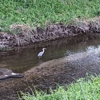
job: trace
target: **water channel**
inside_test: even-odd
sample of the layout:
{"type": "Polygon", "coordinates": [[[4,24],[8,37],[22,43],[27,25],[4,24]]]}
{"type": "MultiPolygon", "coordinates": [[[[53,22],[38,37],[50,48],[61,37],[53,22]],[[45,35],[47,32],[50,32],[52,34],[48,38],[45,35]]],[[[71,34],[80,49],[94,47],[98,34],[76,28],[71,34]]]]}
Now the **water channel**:
{"type": "Polygon", "coordinates": [[[22,73],[30,69],[35,66],[47,61],[60,58],[71,55],[77,53],[91,51],[89,50],[94,51],[94,49],[100,48],[100,40],[96,40],[85,42],[73,44],[70,44],[68,45],[65,39],[60,40],[52,41],[45,43],[38,44],[40,43],[38,43],[33,46],[32,45],[27,47],[17,48],[13,49],[15,50],[7,51],[1,51],[0,54],[0,67],[7,68],[13,70],[15,72],[22,73]],[[42,58],[40,59],[38,59],[37,54],[41,51],[43,47],[47,48],[47,49],[44,54],[42,58]]]}
{"type": "Polygon", "coordinates": [[[24,76],[24,77],[19,79],[11,78],[3,80],[0,80],[0,97],[4,100],[16,100],[17,96],[16,91],[21,91],[19,90],[26,92],[30,90],[28,87],[29,86],[34,86],[37,88],[45,90],[49,89],[51,87],[55,87],[57,83],[61,85],[64,85],[73,81],[81,77],[85,77],[86,73],[92,74],[99,74],[100,72],[100,41],[99,39],[91,40],[87,42],[73,43],[68,44],[66,39],[61,39],[59,40],[46,42],[44,43],[37,43],[33,45],[27,46],[28,47],[15,48],[12,50],[1,50],[0,55],[0,68],[5,68],[10,69],[14,72],[22,73],[24,76]],[[37,56],[37,54],[41,51],[43,47],[47,48],[42,58],[40,60],[37,56]]]}

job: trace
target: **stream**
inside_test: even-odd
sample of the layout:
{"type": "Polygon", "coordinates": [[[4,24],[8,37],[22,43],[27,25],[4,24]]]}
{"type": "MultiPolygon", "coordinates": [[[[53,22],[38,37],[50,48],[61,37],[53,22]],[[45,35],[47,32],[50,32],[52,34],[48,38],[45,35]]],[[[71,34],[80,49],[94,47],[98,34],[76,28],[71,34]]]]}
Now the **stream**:
{"type": "Polygon", "coordinates": [[[84,42],[76,44],[66,44],[66,40],[62,39],[62,40],[51,41],[51,44],[50,42],[39,44],[39,43],[34,46],[30,46],[23,48],[25,47],[19,48],[15,48],[14,50],[8,51],[4,51],[0,52],[0,67],[7,68],[13,70],[15,72],[22,73],[28,70],[37,65],[50,60],[56,59],[67,56],[77,53],[84,52],[91,49],[87,49],[89,48],[93,49],[93,50],[99,47],[100,41],[98,40],[88,41],[88,43],[84,42]],[[37,56],[38,54],[42,49],[44,47],[48,48],[47,49],[44,54],[42,58],[40,60],[37,56]]]}
{"type": "Polygon", "coordinates": [[[60,39],[60,40],[45,42],[47,43],[36,43],[36,44],[25,47],[18,48],[14,48],[14,49],[9,51],[5,50],[0,52],[0,67],[2,68],[6,68],[12,70],[13,72],[22,73],[24,76],[24,78],[11,78],[3,80],[0,81],[0,96],[2,99],[0,100],[16,100],[17,96],[16,91],[30,92],[30,90],[28,86],[32,87],[33,86],[37,88],[37,89],[48,90],[50,87],[55,88],[56,84],[64,85],[70,83],[75,80],[86,76],[86,73],[94,75],[100,73],[100,41],[99,39],[93,40],[87,41],[89,42],[84,42],[73,44],[72,43],[68,44],[66,39],[60,39]],[[42,58],[40,59],[37,57],[38,53],[42,50],[43,47],[47,48],[42,58]]]}

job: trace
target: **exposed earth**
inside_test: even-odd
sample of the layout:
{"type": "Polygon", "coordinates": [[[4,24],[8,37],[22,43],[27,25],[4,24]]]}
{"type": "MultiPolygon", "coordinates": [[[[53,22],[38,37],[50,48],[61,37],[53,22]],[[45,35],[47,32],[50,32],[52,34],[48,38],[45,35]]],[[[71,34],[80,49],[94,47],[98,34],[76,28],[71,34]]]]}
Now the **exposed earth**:
{"type": "MultiPolygon", "coordinates": [[[[17,92],[21,91],[26,92],[31,92],[30,86],[40,90],[41,89],[47,91],[48,91],[50,87],[54,89],[55,88],[57,84],[64,85],[71,83],[73,81],[81,77],[87,76],[86,75],[87,72],[89,75],[99,74],[100,72],[100,52],[99,47],[96,52],[94,48],[94,51],[92,52],[87,52],[79,53],[67,56],[62,58],[56,59],[46,62],[43,63],[32,68],[28,70],[23,73],[24,77],[22,78],[9,78],[5,80],[1,80],[0,83],[0,99],[3,100],[17,100],[18,98],[17,92]]],[[[12,32],[17,29],[21,30],[16,34],[10,34],[3,32],[0,33],[0,46],[1,50],[5,48],[10,48],[26,46],[26,45],[33,44],[39,42],[44,42],[54,40],[61,38],[64,38],[68,40],[67,44],[68,43],[77,43],[87,41],[91,39],[97,39],[95,38],[99,37],[100,29],[100,18],[96,18],[88,21],[78,21],[68,25],[64,25],[59,23],[54,25],[48,25],[45,29],[39,28],[38,28],[35,30],[28,28],[22,25],[13,25],[10,27],[12,32]]]]}
{"type": "Polygon", "coordinates": [[[44,42],[53,40],[61,38],[66,38],[68,40],[68,44],[73,38],[76,38],[76,41],[73,41],[73,43],[77,41],[79,42],[82,41],[86,41],[92,38],[96,35],[100,33],[100,17],[96,17],[98,18],[91,19],[86,21],[84,21],[77,19],[71,22],[70,24],[66,25],[60,23],[48,25],[47,24],[46,28],[42,28],[38,27],[35,29],[33,29],[25,25],[14,24],[10,26],[10,32],[13,34],[9,34],[6,32],[0,32],[0,48],[3,49],[1,48],[6,48],[10,47],[10,48],[18,46],[20,47],[21,45],[21,47],[26,45],[33,44],[39,42],[44,42]],[[82,38],[85,36],[87,38],[82,38]],[[81,40],[80,38],[81,36],[81,40]]]}
{"type": "Polygon", "coordinates": [[[72,81],[76,81],[78,78],[86,76],[86,73],[88,73],[88,75],[92,75],[99,74],[100,72],[100,48],[96,48],[98,49],[94,49],[94,51],[92,51],[90,50],[86,52],[73,54],[63,58],[56,59],[46,62],[43,63],[34,67],[23,73],[24,77],[24,78],[8,79],[0,81],[0,98],[3,98],[0,100],[17,100],[17,92],[19,91],[28,92],[32,93],[31,92],[30,86],[32,88],[40,89],[44,90],[48,92],[49,90],[49,88],[55,88],[57,84],[62,85],[64,85],[63,86],[72,82],[72,81]],[[93,53],[94,52],[94,55],[93,53]]]}

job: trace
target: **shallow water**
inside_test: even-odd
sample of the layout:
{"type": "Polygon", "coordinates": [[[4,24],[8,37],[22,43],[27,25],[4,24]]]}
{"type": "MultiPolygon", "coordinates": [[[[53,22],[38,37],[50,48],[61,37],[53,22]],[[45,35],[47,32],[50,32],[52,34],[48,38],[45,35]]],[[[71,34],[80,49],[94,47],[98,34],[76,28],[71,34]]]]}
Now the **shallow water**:
{"type": "Polygon", "coordinates": [[[100,50],[97,50],[97,48],[99,49],[100,48],[99,43],[100,45],[100,40],[96,40],[85,42],[74,44],[72,44],[68,45],[66,39],[62,39],[62,40],[51,41],[46,43],[36,44],[33,46],[32,45],[25,48],[15,48],[14,50],[8,51],[4,51],[0,52],[0,67],[2,67],[6,68],[11,69],[15,72],[22,73],[31,68],[42,63],[53,59],[57,59],[62,57],[70,55],[81,52],[90,52],[94,53],[95,50],[95,53],[99,51],[100,50]],[[43,47],[46,47],[47,49],[44,54],[42,58],[40,60],[37,56],[37,54],[41,51],[43,47]]]}

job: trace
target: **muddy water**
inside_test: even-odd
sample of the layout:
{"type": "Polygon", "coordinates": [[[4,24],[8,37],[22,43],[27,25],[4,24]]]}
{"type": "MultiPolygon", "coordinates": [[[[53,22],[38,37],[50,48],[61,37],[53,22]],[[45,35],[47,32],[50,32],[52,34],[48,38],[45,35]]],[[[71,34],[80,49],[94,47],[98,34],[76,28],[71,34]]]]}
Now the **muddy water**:
{"type": "Polygon", "coordinates": [[[86,48],[93,46],[91,47],[97,48],[99,46],[100,42],[99,40],[88,41],[87,43],[85,42],[74,44],[65,44],[68,42],[64,39],[60,40],[58,40],[45,43],[38,44],[40,43],[33,45],[35,46],[30,46],[23,48],[25,47],[20,48],[16,48],[13,50],[8,51],[6,50],[0,52],[0,67],[2,67],[10,69],[14,71],[15,72],[22,73],[30,69],[35,66],[47,61],[54,59],[56,59],[67,56],[71,54],[73,54],[81,52],[84,52],[88,49],[86,48]],[[37,55],[41,50],[44,47],[48,48],[47,49],[44,54],[42,58],[40,59],[38,59],[37,55]]]}

